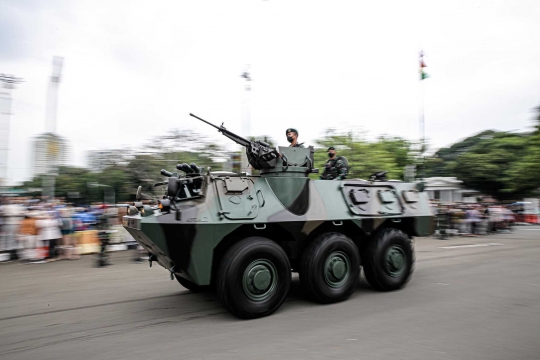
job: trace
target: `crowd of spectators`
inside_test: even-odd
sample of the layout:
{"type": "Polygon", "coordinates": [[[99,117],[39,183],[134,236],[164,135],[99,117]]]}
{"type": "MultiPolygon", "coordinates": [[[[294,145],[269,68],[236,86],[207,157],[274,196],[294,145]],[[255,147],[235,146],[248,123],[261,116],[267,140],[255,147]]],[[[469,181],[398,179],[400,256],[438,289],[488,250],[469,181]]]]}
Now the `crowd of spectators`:
{"type": "Polygon", "coordinates": [[[30,263],[42,263],[65,259],[70,260],[80,259],[78,242],[79,234],[84,231],[94,229],[98,227],[114,225],[118,218],[110,215],[115,209],[97,205],[88,207],[75,207],[61,201],[50,203],[31,198],[17,197],[5,197],[0,200],[0,252],[9,253],[10,259],[30,263]]]}
{"type": "MultiPolygon", "coordinates": [[[[83,207],[76,207],[61,201],[51,203],[32,198],[16,197],[5,197],[0,199],[0,253],[9,253],[10,259],[30,263],[45,263],[63,259],[74,260],[80,258],[78,242],[81,233],[87,230],[103,229],[119,223],[118,209],[99,205],[83,207]]],[[[516,209],[511,206],[472,204],[454,204],[450,205],[432,204],[435,215],[435,234],[441,238],[458,235],[463,236],[477,236],[505,232],[509,232],[519,215],[516,209]]],[[[141,261],[142,248],[138,246],[137,255],[134,260],[141,261]]]]}
{"type": "Polygon", "coordinates": [[[436,217],[436,235],[442,238],[454,235],[467,236],[478,236],[496,233],[510,232],[516,220],[515,213],[506,206],[500,205],[464,204],[440,205],[434,205],[434,210],[436,217]]]}

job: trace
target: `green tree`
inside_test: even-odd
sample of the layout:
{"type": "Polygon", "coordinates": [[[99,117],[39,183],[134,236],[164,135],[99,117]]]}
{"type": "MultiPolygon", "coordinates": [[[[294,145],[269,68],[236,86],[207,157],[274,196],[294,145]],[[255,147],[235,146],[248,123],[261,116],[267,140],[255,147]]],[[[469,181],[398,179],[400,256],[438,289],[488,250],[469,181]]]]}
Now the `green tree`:
{"type": "Polygon", "coordinates": [[[437,151],[433,156],[426,159],[426,176],[456,176],[464,182],[464,186],[492,196],[500,200],[516,200],[524,197],[540,195],[540,182],[537,175],[540,171],[540,107],[536,107],[533,132],[520,134],[488,130],[454,144],[448,148],[443,148],[437,151]]]}
{"type": "Polygon", "coordinates": [[[452,169],[448,168],[448,164],[456,160],[461,155],[467,152],[480,143],[486,140],[491,139],[498,133],[492,130],[487,130],[456,143],[447,148],[440,148],[433,156],[425,158],[425,171],[427,177],[440,176],[455,176],[452,169]]]}
{"type": "Polygon", "coordinates": [[[500,200],[508,200],[522,197],[530,193],[531,187],[518,180],[516,168],[517,164],[522,163],[528,157],[530,136],[505,132],[486,131],[455,144],[448,148],[441,149],[432,157],[426,160],[426,173],[430,176],[454,176],[463,181],[463,185],[467,188],[477,190],[484,194],[492,196],[500,200]]]}
{"type": "MultiPolygon", "coordinates": [[[[103,152],[103,159],[98,159],[97,163],[105,167],[99,171],[92,171],[88,169],[75,167],[60,167],[58,175],[55,179],[55,196],[64,198],[69,201],[86,204],[104,201],[104,192],[108,192],[107,187],[88,186],[92,184],[105,185],[114,189],[116,202],[133,201],[137,187],[142,185],[144,194],[154,198],[161,197],[164,191],[162,187],[153,188],[153,184],[164,179],[160,173],[161,169],[181,173],[175,166],[180,163],[195,163],[200,167],[210,166],[215,170],[222,170],[222,165],[227,156],[227,151],[221,146],[210,139],[190,131],[171,130],[166,135],[155,138],[135,149],[109,150],[103,152]]],[[[24,183],[20,188],[42,188],[42,177],[38,176],[33,179],[24,183]]]]}
{"type": "Polygon", "coordinates": [[[519,159],[516,160],[512,167],[508,170],[508,175],[512,180],[511,184],[509,184],[508,191],[523,195],[524,196],[540,196],[540,181],[538,175],[540,172],[540,106],[536,108],[536,116],[534,120],[534,126],[533,131],[527,139],[526,144],[526,150],[519,159]]]}
{"type": "MultiPolygon", "coordinates": [[[[402,179],[405,166],[413,163],[413,159],[410,154],[411,154],[412,143],[398,137],[389,137],[383,136],[374,141],[368,141],[364,134],[351,132],[345,133],[339,133],[330,128],[322,138],[316,140],[315,162],[315,166],[319,168],[321,173],[324,171],[324,165],[328,159],[327,154],[328,147],[333,146],[335,147],[339,156],[343,156],[347,158],[349,165],[349,178],[362,178],[366,179],[372,174],[379,171],[388,171],[388,177],[395,179],[402,179]]],[[[312,178],[317,178],[318,176],[312,174],[312,178]]]]}

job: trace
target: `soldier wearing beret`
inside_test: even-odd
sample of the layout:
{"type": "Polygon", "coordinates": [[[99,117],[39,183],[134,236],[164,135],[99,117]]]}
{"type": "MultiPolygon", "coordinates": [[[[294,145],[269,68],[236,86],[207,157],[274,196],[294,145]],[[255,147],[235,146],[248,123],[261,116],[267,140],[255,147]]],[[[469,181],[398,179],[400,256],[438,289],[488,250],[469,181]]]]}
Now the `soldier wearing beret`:
{"type": "Polygon", "coordinates": [[[304,148],[304,147],[303,143],[299,143],[297,142],[298,136],[298,132],[296,129],[292,128],[288,128],[286,131],[286,134],[288,142],[291,143],[289,147],[295,147],[304,148]]]}
{"type": "Polygon", "coordinates": [[[328,148],[328,155],[329,159],[326,163],[324,171],[320,178],[320,179],[325,180],[342,180],[346,179],[348,172],[348,165],[347,161],[344,157],[338,156],[334,147],[333,146],[328,148]]]}

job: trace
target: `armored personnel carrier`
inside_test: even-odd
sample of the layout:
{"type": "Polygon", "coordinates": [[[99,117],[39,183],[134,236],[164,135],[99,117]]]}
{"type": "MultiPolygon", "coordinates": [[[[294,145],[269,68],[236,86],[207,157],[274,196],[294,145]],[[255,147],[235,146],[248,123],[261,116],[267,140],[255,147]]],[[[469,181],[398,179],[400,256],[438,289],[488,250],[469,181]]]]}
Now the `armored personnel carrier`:
{"type": "Polygon", "coordinates": [[[292,272],[298,272],[302,286],[309,297],[320,303],[331,303],[346,300],[356,289],[362,266],[368,283],[377,290],[388,291],[399,289],[410,279],[414,264],[413,237],[431,235],[433,227],[433,216],[429,208],[428,196],[418,184],[387,180],[384,172],[375,174],[368,180],[357,179],[333,181],[311,180],[307,175],[318,172],[314,167],[313,148],[272,147],[261,141],[248,141],[223,128],[191,115],[215,127],[224,135],[245,147],[249,163],[260,175],[203,170],[194,164],[180,164],[176,167],[182,173],[161,171],[168,180],[155,185],[167,187],[166,194],[156,207],[135,203],[123,219],[123,226],[148,251],[150,264],[155,261],[170,272],[171,277],[191,291],[199,291],[208,287],[214,288],[225,307],[233,314],[241,318],[254,318],[269,315],[281,306],[289,290],[292,272]]]}

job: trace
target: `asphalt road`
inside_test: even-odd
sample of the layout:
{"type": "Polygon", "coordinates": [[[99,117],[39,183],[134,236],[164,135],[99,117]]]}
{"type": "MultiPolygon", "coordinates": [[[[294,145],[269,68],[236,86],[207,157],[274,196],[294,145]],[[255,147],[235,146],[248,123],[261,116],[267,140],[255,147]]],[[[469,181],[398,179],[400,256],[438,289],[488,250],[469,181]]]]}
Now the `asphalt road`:
{"type": "Polygon", "coordinates": [[[374,292],[362,278],[354,295],[346,302],[330,305],[320,305],[306,301],[297,278],[285,304],[271,317],[246,321],[238,320],[225,311],[212,294],[192,294],[170,279],[167,271],[158,266],[130,263],[128,252],[112,253],[113,266],[105,268],[92,268],[92,258],[88,256],[78,261],[66,261],[37,265],[0,264],[0,359],[243,359],[431,359],[540,359],[540,226],[522,226],[513,233],[477,238],[454,238],[450,240],[416,239],[416,269],[411,282],[403,290],[387,293],[374,292]]]}

